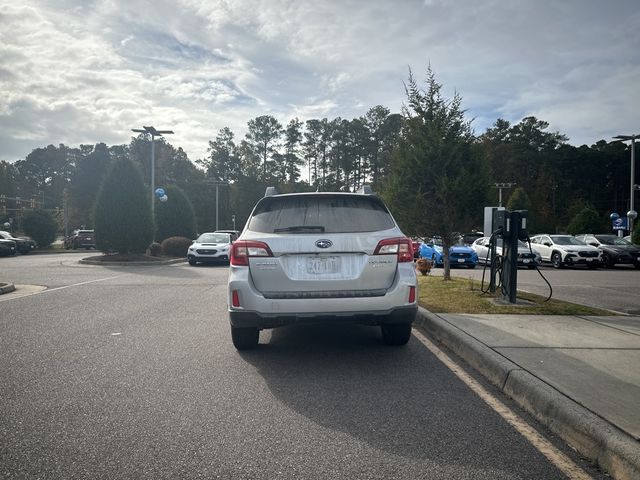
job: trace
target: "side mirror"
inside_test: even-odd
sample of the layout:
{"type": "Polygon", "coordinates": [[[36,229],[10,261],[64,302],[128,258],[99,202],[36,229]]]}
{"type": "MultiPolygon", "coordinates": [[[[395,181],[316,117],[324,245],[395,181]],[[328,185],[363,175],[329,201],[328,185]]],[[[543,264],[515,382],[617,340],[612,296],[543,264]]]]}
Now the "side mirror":
{"type": "Polygon", "coordinates": [[[547,242],[544,242],[544,245],[550,247],[551,247],[551,243],[547,242]]]}
{"type": "Polygon", "coordinates": [[[595,247],[598,247],[598,244],[594,242],[588,244],[595,247]]]}

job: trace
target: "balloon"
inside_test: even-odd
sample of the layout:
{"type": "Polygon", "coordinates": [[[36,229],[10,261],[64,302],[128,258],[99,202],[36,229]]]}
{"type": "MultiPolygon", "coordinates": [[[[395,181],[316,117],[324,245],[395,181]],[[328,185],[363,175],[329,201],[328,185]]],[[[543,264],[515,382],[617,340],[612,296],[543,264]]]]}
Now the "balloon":
{"type": "Polygon", "coordinates": [[[168,196],[165,194],[158,198],[162,202],[166,202],[168,200],[168,196]]]}
{"type": "Polygon", "coordinates": [[[160,188],[156,188],[155,193],[155,195],[159,198],[161,198],[163,196],[165,196],[165,191],[163,188],[159,187],[160,188]]]}

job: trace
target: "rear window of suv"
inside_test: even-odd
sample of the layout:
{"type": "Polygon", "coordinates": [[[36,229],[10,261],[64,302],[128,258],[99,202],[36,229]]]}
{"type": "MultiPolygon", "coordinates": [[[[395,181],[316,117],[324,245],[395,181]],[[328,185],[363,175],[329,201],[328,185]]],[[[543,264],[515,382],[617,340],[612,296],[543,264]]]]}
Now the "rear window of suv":
{"type": "Polygon", "coordinates": [[[381,200],[376,197],[341,195],[294,195],[278,197],[266,197],[258,203],[249,222],[248,229],[255,232],[268,233],[353,233],[379,231],[394,228],[395,224],[389,212],[381,200]]]}

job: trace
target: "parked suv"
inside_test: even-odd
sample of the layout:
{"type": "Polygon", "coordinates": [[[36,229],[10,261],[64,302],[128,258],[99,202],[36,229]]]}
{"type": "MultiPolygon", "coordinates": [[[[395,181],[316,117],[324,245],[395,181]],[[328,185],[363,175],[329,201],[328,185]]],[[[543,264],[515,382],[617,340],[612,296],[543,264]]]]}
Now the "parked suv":
{"type": "Polygon", "coordinates": [[[190,265],[194,266],[198,263],[229,263],[229,254],[232,238],[230,233],[208,232],[202,234],[188,247],[187,258],[190,265]]]}
{"type": "Polygon", "coordinates": [[[87,249],[96,248],[94,230],[87,230],[79,229],[74,231],[72,235],[64,239],[64,249],[74,249],[83,248],[87,249]]]}
{"type": "Polygon", "coordinates": [[[555,268],[561,268],[568,265],[585,265],[589,268],[597,268],[601,265],[600,251],[596,248],[581,241],[570,235],[552,235],[540,234],[531,238],[531,247],[533,251],[539,253],[543,261],[551,262],[555,268]]]}
{"type": "Polygon", "coordinates": [[[612,268],[617,264],[633,264],[635,268],[640,269],[640,246],[631,243],[624,239],[612,234],[598,234],[594,235],[588,234],[576,235],[578,239],[601,250],[601,255],[602,263],[607,267],[612,268]]]}
{"type": "Polygon", "coordinates": [[[402,233],[382,200],[366,189],[359,193],[299,193],[278,195],[269,187],[267,195],[256,204],[239,239],[232,244],[230,273],[228,284],[228,305],[233,343],[237,349],[255,348],[258,344],[260,330],[296,323],[348,322],[380,326],[385,343],[392,345],[405,345],[411,336],[411,325],[416,315],[418,295],[411,240],[402,233]]]}

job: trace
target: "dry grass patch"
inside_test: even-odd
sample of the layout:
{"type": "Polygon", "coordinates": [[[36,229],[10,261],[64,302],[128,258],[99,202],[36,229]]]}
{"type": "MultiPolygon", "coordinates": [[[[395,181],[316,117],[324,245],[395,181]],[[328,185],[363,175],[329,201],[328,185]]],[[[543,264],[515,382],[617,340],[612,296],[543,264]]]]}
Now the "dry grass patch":
{"type": "Polygon", "coordinates": [[[501,298],[501,295],[484,294],[481,290],[481,282],[471,279],[453,278],[449,281],[444,281],[442,276],[419,276],[418,280],[420,291],[419,304],[430,311],[436,313],[500,314],[583,315],[613,315],[612,312],[553,299],[544,303],[545,297],[528,293],[518,292],[518,298],[534,303],[530,305],[497,305],[492,302],[493,299],[501,298]]]}

